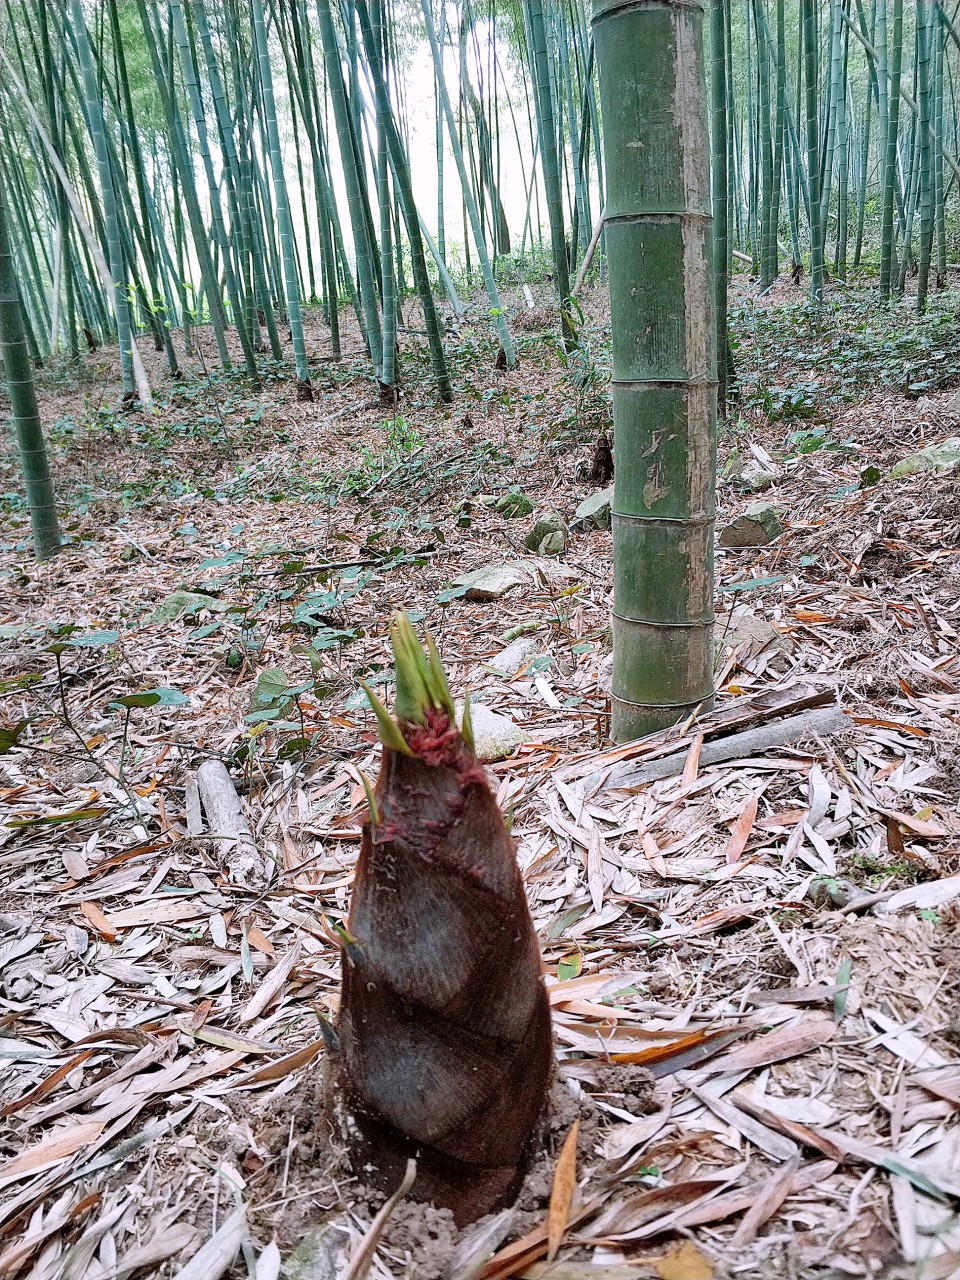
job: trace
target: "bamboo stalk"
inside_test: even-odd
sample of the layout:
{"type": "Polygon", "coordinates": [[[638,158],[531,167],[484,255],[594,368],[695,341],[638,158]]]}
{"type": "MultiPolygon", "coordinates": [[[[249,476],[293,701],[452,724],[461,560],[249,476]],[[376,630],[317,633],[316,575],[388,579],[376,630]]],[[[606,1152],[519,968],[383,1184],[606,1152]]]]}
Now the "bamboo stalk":
{"type": "Polygon", "coordinates": [[[593,27],[599,74],[607,184],[606,240],[610,283],[616,464],[613,512],[614,602],[614,656],[611,735],[619,742],[679,720],[711,700],[713,688],[712,601],[716,387],[716,346],[709,177],[709,130],[702,44],[702,5],[636,6],[628,0],[594,0],[593,27]]]}
{"type": "Polygon", "coordinates": [[[55,496],[38,409],[32,368],[26,342],[12,252],[8,237],[4,187],[0,181],[0,347],[12,412],[13,423],[24,480],[36,558],[41,561],[59,550],[61,543],[55,496]]]}

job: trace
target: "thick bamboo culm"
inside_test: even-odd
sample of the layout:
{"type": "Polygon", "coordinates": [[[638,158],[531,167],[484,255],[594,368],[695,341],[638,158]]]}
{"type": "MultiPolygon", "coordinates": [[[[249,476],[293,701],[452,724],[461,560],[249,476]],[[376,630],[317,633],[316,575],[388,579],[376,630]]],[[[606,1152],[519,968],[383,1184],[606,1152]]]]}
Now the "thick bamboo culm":
{"type": "Polygon", "coordinates": [[[593,26],[599,70],[607,181],[605,226],[610,279],[616,478],[613,517],[614,590],[612,736],[619,741],[632,739],[681,719],[711,699],[714,679],[712,649],[716,367],[708,117],[700,4],[660,3],[637,5],[625,0],[594,0],[593,26]]]}

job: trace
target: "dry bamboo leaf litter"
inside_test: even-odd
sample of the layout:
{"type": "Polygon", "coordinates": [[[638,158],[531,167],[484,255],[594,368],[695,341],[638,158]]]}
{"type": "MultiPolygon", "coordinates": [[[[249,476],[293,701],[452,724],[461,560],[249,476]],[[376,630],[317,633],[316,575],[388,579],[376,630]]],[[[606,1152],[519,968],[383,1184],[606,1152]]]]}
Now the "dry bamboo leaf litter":
{"type": "MultiPolygon", "coordinates": [[[[960,870],[957,754],[959,561],[951,549],[956,480],[948,475],[852,491],[847,457],[818,455],[779,468],[774,497],[789,513],[784,536],[763,549],[721,554],[721,598],[718,708],[695,724],[626,749],[605,747],[609,535],[577,535],[560,566],[522,556],[512,525],[481,505],[447,544],[416,555],[431,538],[398,529],[399,562],[368,554],[364,531],[403,499],[391,476],[364,504],[346,495],[328,509],[256,496],[318,454],[318,431],[326,431],[323,468],[348,470],[358,442],[377,442],[378,412],[350,388],[331,391],[320,428],[316,408],[273,403],[292,437],[243,481],[211,453],[227,502],[189,495],[136,508],[124,525],[81,518],[75,547],[58,561],[7,576],[0,624],[29,625],[0,652],[6,716],[33,716],[25,744],[0,757],[0,1172],[6,1176],[0,1259],[47,1257],[82,1272],[88,1253],[169,1276],[210,1254],[225,1271],[245,1242],[272,1267],[271,1239],[286,1253],[327,1213],[353,1214],[355,1245],[376,1211],[334,1172],[316,1116],[321,1017],[333,1015],[339,990],[335,927],[343,921],[364,802],[360,773],[376,772],[372,717],[356,697],[356,671],[386,673],[385,617],[394,606],[423,611],[462,690],[521,727],[525,743],[493,770],[512,818],[548,972],[561,1071],[597,1108],[578,1161],[584,1208],[621,1214],[657,1192],[658,1217],[634,1207],[634,1244],[563,1246],[554,1265],[639,1270],[653,1236],[669,1258],[676,1230],[694,1231],[699,1253],[717,1268],[785,1256],[791,1236],[802,1267],[869,1275],[927,1259],[946,1276],[956,1252],[957,1047],[954,1014],[960,970],[954,883],[960,870]],[[327,625],[360,634],[319,654],[324,698],[302,694],[289,732],[245,721],[262,671],[278,667],[291,688],[313,677],[292,609],[331,580],[308,566],[372,559],[344,571],[327,625]],[[188,780],[205,759],[228,761],[268,882],[237,884],[192,798],[188,780]],[[435,599],[463,571],[520,556],[531,584],[491,604],[435,599]],[[44,626],[55,620],[118,633],[113,645],[65,652],[67,708],[79,738],[58,719],[60,689],[44,626]],[[582,1065],[611,1059],[633,1071],[647,1062],[669,1094],[653,1113],[635,1093],[578,1080],[582,1065]],[[149,686],[181,691],[188,703],[133,712],[125,749],[111,699],[149,686]],[[293,605],[270,604],[255,650],[244,646],[243,618],[271,583],[297,580],[293,605]],[[505,676],[489,664],[518,627],[535,640],[534,655],[505,676]],[[178,589],[210,593],[193,616],[155,622],[157,606],[178,589]],[[318,736],[304,762],[280,753],[301,721],[318,736]],[[163,1239],[150,1227],[166,1204],[176,1216],[163,1239]]],[[[411,465],[403,474],[436,520],[450,524],[466,485],[512,484],[510,470],[471,473],[456,419],[432,423],[431,463],[441,486],[411,465]]],[[[492,407],[481,436],[524,455],[524,487],[572,510],[585,488],[523,441],[511,411],[492,407]]],[[[548,1251],[545,1198],[535,1222],[518,1215],[511,1252],[489,1274],[517,1274],[548,1251]]],[[[883,457],[888,392],[848,411],[844,426],[883,457]]],[[[133,444],[89,437],[83,464],[116,476],[137,457],[133,444]]],[[[386,1224],[378,1274],[408,1274],[405,1248],[390,1243],[403,1221],[386,1224]]],[[[503,379],[538,378],[548,404],[561,404],[562,384],[547,360],[503,379]]],[[[754,444],[772,458],[778,442],[754,421],[754,444]]],[[[570,1228],[584,1240],[596,1227],[572,1209],[570,1228]]],[[[744,502],[730,485],[720,488],[726,514],[744,502]]]]}

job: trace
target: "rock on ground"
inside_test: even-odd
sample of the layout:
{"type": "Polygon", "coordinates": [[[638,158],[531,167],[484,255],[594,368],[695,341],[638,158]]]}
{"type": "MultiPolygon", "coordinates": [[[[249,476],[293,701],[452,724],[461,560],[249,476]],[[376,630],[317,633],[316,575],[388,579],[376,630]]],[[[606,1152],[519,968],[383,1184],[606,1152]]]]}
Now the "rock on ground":
{"type": "Polygon", "coordinates": [[[960,437],[953,436],[935,444],[928,445],[923,449],[906,457],[894,465],[889,473],[891,480],[929,471],[942,472],[949,470],[960,462],[960,437]]]}
{"type": "Polygon", "coordinates": [[[609,529],[611,525],[611,509],[614,490],[613,485],[591,495],[578,505],[570,525],[571,531],[583,531],[593,529],[609,529]]]}
{"type": "MultiPolygon", "coordinates": [[[[511,718],[494,713],[491,709],[480,703],[471,703],[471,722],[477,758],[483,762],[493,762],[507,758],[527,737],[511,718]]],[[[462,725],[463,706],[457,703],[457,712],[458,720],[462,725]]]]}
{"type": "Polygon", "coordinates": [[[721,532],[719,539],[720,545],[727,548],[740,549],[764,545],[772,541],[784,531],[777,510],[769,503],[753,503],[721,532]]]}
{"type": "Polygon", "coordinates": [[[530,550],[542,555],[561,554],[565,548],[565,524],[559,513],[552,509],[547,509],[537,518],[533,526],[524,539],[524,545],[530,550]],[[557,550],[543,550],[544,543],[552,539],[549,546],[560,548],[557,550]]]}
{"type": "Polygon", "coordinates": [[[499,498],[495,509],[501,514],[508,518],[519,518],[531,514],[534,509],[534,502],[522,492],[511,491],[499,498]]]}
{"type": "Polygon", "coordinates": [[[531,636],[524,635],[519,637],[506,646],[501,652],[486,662],[487,667],[506,677],[512,676],[526,664],[538,651],[538,645],[536,639],[531,636]]]}
{"type": "Polygon", "coordinates": [[[454,581],[456,586],[467,586],[466,599],[476,602],[489,602],[500,598],[513,589],[529,582],[529,575],[523,565],[518,562],[513,563],[489,564],[458,577],[454,581]]]}

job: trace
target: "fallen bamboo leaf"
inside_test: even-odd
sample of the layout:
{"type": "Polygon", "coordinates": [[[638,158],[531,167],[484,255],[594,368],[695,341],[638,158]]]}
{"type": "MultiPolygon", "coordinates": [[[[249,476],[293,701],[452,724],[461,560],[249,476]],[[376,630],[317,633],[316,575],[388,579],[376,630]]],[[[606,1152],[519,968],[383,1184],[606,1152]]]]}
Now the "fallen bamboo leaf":
{"type": "MultiPolygon", "coordinates": [[[[548,1236],[546,1224],[542,1224],[517,1241],[511,1243],[489,1260],[476,1275],[476,1280],[509,1280],[543,1257],[547,1250],[548,1236]]],[[[602,1207],[607,1196],[596,1196],[573,1211],[568,1222],[568,1229],[586,1221],[602,1207]]]]}
{"type": "Polygon", "coordinates": [[[667,1044],[655,1045],[648,1049],[610,1054],[610,1060],[620,1064],[648,1065],[656,1075],[661,1075],[690,1066],[689,1057],[691,1053],[698,1055],[693,1060],[698,1061],[711,1056],[747,1033],[745,1029],[734,1028],[717,1032],[699,1031],[681,1037],[667,1044]]]}
{"type": "Polygon", "coordinates": [[[450,1260],[446,1280],[475,1280],[482,1266],[511,1230],[516,1210],[509,1208],[487,1218],[463,1233],[450,1260]]]}
{"type": "Polygon", "coordinates": [[[189,901],[177,899],[171,901],[152,901],[113,913],[109,922],[115,930],[164,923],[177,923],[190,919],[195,919],[206,915],[207,910],[201,900],[189,901]]]}
{"type": "Polygon", "coordinates": [[[257,1259],[255,1280],[278,1280],[281,1267],[281,1255],[275,1240],[271,1240],[264,1248],[257,1259]]]}
{"type": "MultiPolygon", "coordinates": [[[[675,1230],[688,1230],[693,1227],[721,1221],[750,1209],[763,1188],[756,1185],[748,1185],[693,1206],[675,1217],[672,1225],[675,1230]]],[[[837,1170],[837,1165],[830,1161],[822,1161],[801,1169],[795,1174],[789,1192],[794,1195],[820,1185],[837,1170]]]]}
{"type": "Polygon", "coordinates": [[[840,964],[837,974],[836,983],[838,990],[834,1000],[834,1022],[839,1025],[846,1013],[847,1004],[853,969],[852,961],[849,957],[845,957],[840,964]]]}
{"type": "Polygon", "coordinates": [[[912,886],[898,892],[876,908],[882,914],[892,914],[910,908],[929,910],[942,906],[960,897],[960,874],[912,886]]]}
{"type": "Polygon", "coordinates": [[[649,1280],[649,1268],[625,1264],[604,1265],[589,1261],[565,1261],[553,1264],[535,1263],[524,1272],[524,1280],[649,1280]]]}
{"type": "Polygon", "coordinates": [[[100,1193],[83,1197],[67,1211],[48,1216],[46,1222],[39,1228],[8,1247],[0,1256],[0,1277],[14,1276],[22,1271],[32,1256],[49,1238],[76,1221],[93,1208],[99,1206],[102,1200],[100,1193]]]}
{"type": "Polygon", "coordinates": [[[697,732],[694,736],[685,758],[679,786],[683,788],[692,784],[698,776],[701,753],[704,740],[703,732],[697,732]]]}
{"type": "Polygon", "coordinates": [[[805,1005],[831,1001],[845,988],[839,985],[812,985],[812,986],[763,989],[744,994],[744,999],[750,1004],[756,1006],[779,1003],[805,1005]]]}
{"type": "Polygon", "coordinates": [[[216,1280],[227,1271],[233,1262],[247,1233],[246,1212],[241,1208],[234,1212],[183,1268],[176,1273],[174,1280],[216,1280]]]}
{"type": "Polygon", "coordinates": [[[925,1069],[920,1073],[913,1077],[919,1086],[938,1097],[942,1098],[960,1106],[960,1072],[954,1064],[945,1069],[925,1069]]]}
{"type": "Polygon", "coordinates": [[[845,1155],[855,1160],[884,1169],[908,1180],[919,1190],[942,1202],[951,1197],[960,1197],[960,1177],[954,1169],[931,1169],[917,1158],[862,1142],[838,1131],[826,1131],[814,1129],[814,1134],[831,1142],[845,1155]]]}
{"type": "Polygon", "coordinates": [[[414,1184],[417,1168],[415,1160],[409,1159],[406,1166],[404,1177],[396,1190],[384,1203],[374,1218],[359,1245],[344,1274],[343,1280],[362,1280],[369,1268],[381,1236],[388,1221],[395,1208],[406,1195],[414,1184]]]}
{"type": "Polygon", "coordinates": [[[301,951],[300,944],[296,943],[266,975],[257,990],[240,1013],[240,1023],[250,1023],[266,1010],[281,990],[292,969],[299,959],[301,951]]]}
{"type": "MultiPolygon", "coordinates": [[[[591,1228],[587,1236],[578,1238],[578,1243],[590,1245],[622,1244],[642,1238],[651,1233],[646,1230],[651,1223],[659,1221],[709,1196],[715,1195],[730,1184],[732,1178],[696,1179],[643,1191],[626,1201],[611,1206],[591,1228]]],[[[745,1166],[737,1166],[735,1177],[739,1177],[745,1166]]]]}
{"type": "Polygon", "coordinates": [[[232,1088],[245,1088],[278,1080],[307,1065],[320,1053],[324,1046],[324,1040],[321,1038],[295,1051],[241,1076],[233,1084],[232,1088]]]}
{"type": "Polygon", "coordinates": [[[928,839],[938,839],[945,838],[951,833],[941,825],[897,810],[883,810],[885,816],[894,820],[915,834],[928,839]]]}
{"type": "Polygon", "coordinates": [[[598,828],[594,827],[590,830],[587,857],[587,874],[589,890],[594,911],[598,913],[602,910],[604,889],[603,852],[601,837],[598,828]]]}
{"type": "Polygon", "coordinates": [[[102,1121],[86,1121],[49,1135],[10,1160],[0,1165],[0,1187],[13,1182],[72,1157],[78,1151],[96,1140],[105,1127],[102,1121]]]}
{"type": "Polygon", "coordinates": [[[861,1011],[864,1019],[879,1027],[883,1033],[877,1037],[876,1042],[883,1045],[888,1051],[915,1067],[923,1069],[932,1069],[948,1065],[948,1059],[913,1032],[878,1009],[866,1008],[861,1011]]]}
{"type": "Polygon", "coordinates": [[[741,856],[752,833],[756,819],[759,801],[757,795],[752,795],[747,801],[742,811],[731,827],[729,840],[725,852],[725,863],[729,865],[737,862],[741,856]]]}
{"type": "Polygon", "coordinates": [[[756,913],[749,904],[737,905],[731,904],[706,913],[696,919],[690,931],[700,935],[711,934],[740,923],[753,917],[756,913]]]}
{"type": "Polygon", "coordinates": [[[744,1247],[754,1241],[760,1229],[778,1210],[790,1193],[794,1177],[800,1166],[801,1158],[799,1152],[785,1162],[764,1184],[755,1200],[741,1222],[730,1242],[732,1247],[744,1247]]]}
{"type": "Polygon", "coordinates": [[[125,1280],[135,1272],[150,1269],[149,1274],[155,1274],[160,1264],[194,1247],[200,1234],[194,1225],[187,1223],[176,1223],[165,1229],[156,1231],[152,1239],[145,1243],[132,1248],[117,1261],[115,1268],[104,1273],[101,1280],[125,1280]]]}
{"type": "Polygon", "coordinates": [[[44,940],[43,933],[35,932],[27,934],[20,938],[16,938],[0,947],[0,972],[7,965],[35,950],[44,940]]]}
{"type": "Polygon", "coordinates": [[[194,1028],[190,1023],[177,1019],[177,1025],[188,1035],[199,1041],[244,1053],[274,1054],[278,1052],[278,1046],[233,1032],[223,1028],[202,1026],[194,1028]]]}
{"type": "Polygon", "coordinates": [[[579,1131],[579,1116],[571,1127],[563,1143],[556,1164],[548,1211],[548,1237],[547,1262],[554,1261],[566,1230],[576,1184],[577,1142],[579,1131]]]}
{"type": "Polygon", "coordinates": [[[621,1161],[652,1140],[669,1120],[671,1107],[667,1105],[650,1115],[630,1123],[619,1126],[610,1131],[605,1140],[603,1151],[605,1159],[612,1162],[621,1161]]]}
{"type": "Polygon", "coordinates": [[[750,1070],[795,1057],[828,1043],[836,1035],[837,1027],[833,1021],[819,1020],[810,1020],[758,1037],[746,1045],[739,1046],[711,1064],[711,1072],[733,1072],[750,1070]]]}
{"type": "Polygon", "coordinates": [[[777,1161],[793,1159],[797,1153],[796,1144],[782,1134],[764,1126],[758,1119],[747,1114],[728,1100],[714,1095],[690,1082],[687,1087],[701,1102],[723,1122],[739,1133],[757,1148],[777,1161]]]}
{"type": "Polygon", "coordinates": [[[30,1116],[28,1122],[33,1125],[43,1124],[67,1111],[74,1110],[98,1098],[107,1087],[112,1088],[161,1061],[170,1051],[170,1044],[157,1044],[149,1042],[123,1064],[97,1081],[45,1106],[30,1116]]]}
{"type": "Polygon", "coordinates": [[[865,725],[906,732],[920,738],[929,738],[929,733],[921,728],[905,723],[863,716],[858,716],[851,713],[851,719],[857,724],[865,725]]]}
{"type": "Polygon", "coordinates": [[[25,828],[50,825],[65,824],[90,820],[104,816],[108,810],[103,807],[94,807],[62,813],[11,819],[5,825],[9,828],[25,828]]]}
{"type": "Polygon", "coordinates": [[[249,944],[268,956],[273,957],[275,954],[275,949],[270,939],[258,928],[254,926],[247,931],[247,937],[249,944]]]}
{"type": "Polygon", "coordinates": [[[769,1128],[777,1131],[793,1139],[800,1144],[816,1149],[834,1163],[841,1163],[843,1156],[842,1149],[822,1133],[798,1122],[790,1120],[762,1106],[744,1089],[737,1089],[733,1095],[739,1108],[758,1118],[769,1128]]]}
{"type": "Polygon", "coordinates": [[[64,1078],[90,1058],[96,1055],[96,1050],[91,1049],[84,1051],[70,1059],[50,1075],[31,1091],[0,1109],[0,1118],[4,1118],[40,1101],[56,1088],[64,1078]]]}
{"type": "Polygon", "coordinates": [[[562,1005],[573,999],[591,998],[602,993],[613,981],[618,980],[618,975],[609,971],[602,971],[598,973],[574,977],[548,985],[548,997],[551,1005],[562,1005]]]}
{"type": "Polygon", "coordinates": [[[117,929],[95,903],[88,901],[80,904],[80,912],[99,936],[108,942],[114,942],[117,936],[117,929]]]}

